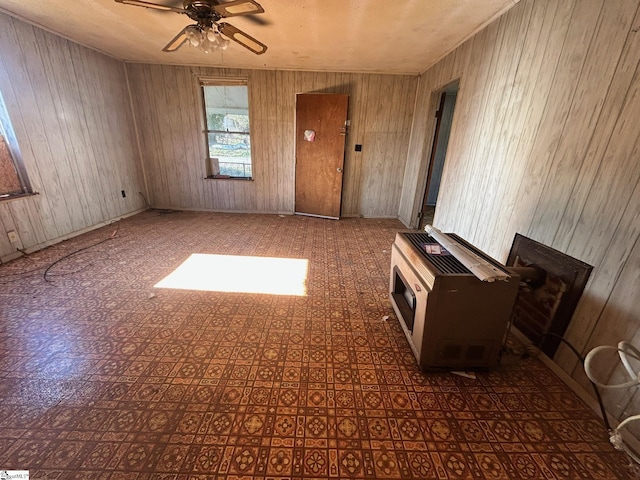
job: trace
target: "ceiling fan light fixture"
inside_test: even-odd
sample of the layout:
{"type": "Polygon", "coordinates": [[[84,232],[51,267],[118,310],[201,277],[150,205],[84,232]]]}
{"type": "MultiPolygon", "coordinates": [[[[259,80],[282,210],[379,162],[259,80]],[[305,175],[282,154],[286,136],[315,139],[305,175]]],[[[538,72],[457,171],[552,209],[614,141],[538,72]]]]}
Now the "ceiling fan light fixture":
{"type": "Polygon", "coordinates": [[[189,44],[193,47],[199,48],[202,43],[203,36],[200,30],[196,26],[192,26],[185,29],[185,35],[189,44]]]}
{"type": "Polygon", "coordinates": [[[203,39],[201,44],[200,46],[200,50],[205,53],[209,53],[218,49],[218,47],[217,43],[214,37],[214,40],[210,40],[208,32],[207,34],[203,35],[203,39]]]}
{"type": "Polygon", "coordinates": [[[218,33],[212,28],[207,28],[206,31],[206,36],[207,40],[211,42],[216,43],[218,39],[218,33]]]}
{"type": "Polygon", "coordinates": [[[185,29],[185,35],[190,46],[198,49],[204,53],[210,53],[217,50],[227,50],[230,41],[222,36],[215,25],[204,27],[193,25],[185,29]]]}

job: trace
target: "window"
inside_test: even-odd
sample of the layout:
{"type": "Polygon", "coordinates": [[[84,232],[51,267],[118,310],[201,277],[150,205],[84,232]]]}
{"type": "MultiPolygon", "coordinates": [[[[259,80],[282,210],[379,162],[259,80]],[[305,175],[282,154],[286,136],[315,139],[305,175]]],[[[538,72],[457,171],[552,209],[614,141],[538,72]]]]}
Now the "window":
{"type": "Polygon", "coordinates": [[[229,178],[252,179],[252,171],[248,92],[247,79],[222,79],[201,78],[200,83],[204,107],[205,129],[208,156],[207,169],[207,178],[229,178]]]}
{"type": "Polygon", "coordinates": [[[30,186],[27,180],[26,173],[22,164],[21,158],[13,130],[1,94],[0,97],[0,200],[28,194],[31,192],[30,186]]]}

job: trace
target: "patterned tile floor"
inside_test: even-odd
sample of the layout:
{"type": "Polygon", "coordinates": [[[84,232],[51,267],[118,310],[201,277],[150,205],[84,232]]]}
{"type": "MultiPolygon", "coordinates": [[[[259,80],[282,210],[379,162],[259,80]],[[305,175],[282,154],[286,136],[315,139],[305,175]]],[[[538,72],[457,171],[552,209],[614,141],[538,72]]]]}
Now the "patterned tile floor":
{"type": "Polygon", "coordinates": [[[481,479],[633,478],[627,459],[608,443],[607,434],[596,416],[537,359],[479,374],[475,381],[445,372],[423,374],[418,369],[389,302],[387,281],[391,243],[402,224],[393,220],[351,219],[332,221],[317,218],[150,211],[84,235],[0,267],[0,469],[29,469],[32,478],[126,479],[294,478],[481,479]],[[209,292],[153,287],[194,253],[308,259],[307,296],[209,292]]]}

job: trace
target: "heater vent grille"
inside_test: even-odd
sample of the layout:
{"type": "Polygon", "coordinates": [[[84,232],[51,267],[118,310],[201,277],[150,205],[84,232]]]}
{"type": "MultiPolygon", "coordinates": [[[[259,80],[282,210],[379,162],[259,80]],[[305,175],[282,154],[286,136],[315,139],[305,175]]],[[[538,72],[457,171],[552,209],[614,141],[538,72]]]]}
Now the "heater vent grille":
{"type": "Polygon", "coordinates": [[[406,238],[420,253],[426,259],[442,274],[471,274],[470,270],[465,267],[456,257],[450,254],[436,254],[428,253],[425,246],[430,245],[440,245],[437,241],[426,233],[403,233],[406,238]]]}

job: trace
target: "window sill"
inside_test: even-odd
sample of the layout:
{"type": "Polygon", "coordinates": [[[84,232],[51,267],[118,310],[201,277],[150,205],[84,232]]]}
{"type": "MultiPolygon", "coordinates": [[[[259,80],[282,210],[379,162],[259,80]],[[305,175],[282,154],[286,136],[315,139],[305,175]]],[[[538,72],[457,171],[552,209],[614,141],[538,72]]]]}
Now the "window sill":
{"type": "Polygon", "coordinates": [[[0,202],[2,202],[20,199],[37,195],[40,194],[37,192],[34,192],[30,193],[12,194],[4,195],[0,195],[0,202]]]}
{"type": "Polygon", "coordinates": [[[208,176],[203,179],[208,180],[230,180],[249,181],[253,181],[253,177],[235,177],[224,175],[211,175],[213,176],[208,176]]]}

